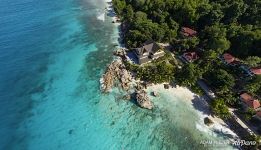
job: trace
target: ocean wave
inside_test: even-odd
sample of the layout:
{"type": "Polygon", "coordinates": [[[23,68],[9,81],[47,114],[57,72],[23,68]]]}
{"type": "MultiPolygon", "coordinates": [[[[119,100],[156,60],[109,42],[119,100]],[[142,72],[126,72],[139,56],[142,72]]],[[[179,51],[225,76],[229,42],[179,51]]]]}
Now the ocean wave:
{"type": "Polygon", "coordinates": [[[102,14],[98,14],[97,18],[98,20],[105,21],[105,13],[100,13],[102,14]]]}

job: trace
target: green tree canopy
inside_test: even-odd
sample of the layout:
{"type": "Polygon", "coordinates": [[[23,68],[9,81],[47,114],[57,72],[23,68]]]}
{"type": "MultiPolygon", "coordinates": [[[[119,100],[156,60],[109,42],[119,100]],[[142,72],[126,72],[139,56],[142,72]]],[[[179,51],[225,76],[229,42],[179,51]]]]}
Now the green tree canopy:
{"type": "Polygon", "coordinates": [[[225,103],[223,99],[215,99],[211,104],[211,108],[214,114],[223,119],[227,119],[231,117],[231,113],[230,115],[228,108],[225,103]]]}
{"type": "Polygon", "coordinates": [[[250,56],[246,58],[244,62],[251,67],[256,67],[260,65],[261,65],[261,57],[255,56],[250,56]]]}
{"type": "Polygon", "coordinates": [[[216,89],[217,93],[222,94],[229,92],[235,84],[235,80],[233,76],[226,71],[222,69],[216,69],[218,70],[213,70],[207,73],[206,73],[205,77],[212,86],[216,89]]]}

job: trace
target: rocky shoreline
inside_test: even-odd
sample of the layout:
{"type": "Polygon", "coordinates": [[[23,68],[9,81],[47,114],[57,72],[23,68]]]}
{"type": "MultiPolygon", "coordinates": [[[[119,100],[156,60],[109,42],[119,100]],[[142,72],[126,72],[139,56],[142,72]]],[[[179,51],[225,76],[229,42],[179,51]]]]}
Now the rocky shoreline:
{"type": "Polygon", "coordinates": [[[154,105],[153,104],[150,100],[146,92],[147,91],[141,90],[136,92],[136,97],[137,103],[138,103],[140,107],[148,109],[153,109],[154,105]]]}
{"type": "MultiPolygon", "coordinates": [[[[135,99],[140,107],[148,109],[153,109],[154,105],[153,105],[144,89],[144,86],[142,86],[141,82],[135,80],[134,77],[131,72],[128,71],[125,66],[123,62],[124,61],[128,61],[126,54],[126,51],[123,49],[119,49],[115,51],[114,50],[114,55],[118,57],[118,58],[111,63],[107,68],[106,71],[100,81],[101,85],[101,90],[103,93],[107,93],[111,91],[113,87],[117,86],[116,82],[118,81],[120,83],[120,87],[125,91],[129,92],[132,88],[135,92],[131,94],[134,94],[135,96],[136,94],[135,99]]],[[[130,99],[132,98],[127,98],[130,99]]]]}
{"type": "Polygon", "coordinates": [[[120,81],[121,85],[122,88],[127,91],[130,89],[131,85],[133,78],[132,80],[132,75],[127,71],[124,65],[119,58],[118,60],[114,60],[108,67],[106,71],[101,80],[101,88],[103,92],[108,92],[112,89],[115,84],[116,79],[117,80],[120,81]]]}

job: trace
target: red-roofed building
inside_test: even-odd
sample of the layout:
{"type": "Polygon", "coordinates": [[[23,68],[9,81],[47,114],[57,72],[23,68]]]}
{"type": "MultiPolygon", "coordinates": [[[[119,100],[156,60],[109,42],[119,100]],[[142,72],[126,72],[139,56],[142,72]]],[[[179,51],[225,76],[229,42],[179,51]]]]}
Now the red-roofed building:
{"type": "Polygon", "coordinates": [[[256,109],[260,107],[260,104],[258,100],[250,100],[252,101],[248,101],[247,104],[248,106],[254,109],[256,109]]]}
{"type": "Polygon", "coordinates": [[[257,75],[261,75],[261,67],[257,68],[251,68],[250,70],[253,74],[257,75]]]}
{"type": "Polygon", "coordinates": [[[259,108],[260,106],[260,102],[256,99],[255,99],[250,95],[248,93],[244,93],[240,95],[240,98],[243,103],[244,105],[245,103],[245,106],[255,109],[259,108]]]}
{"type": "Polygon", "coordinates": [[[192,62],[198,59],[199,59],[199,57],[196,52],[187,52],[183,54],[182,57],[188,62],[192,62]]]}
{"type": "Polygon", "coordinates": [[[225,55],[224,53],[222,57],[223,59],[226,64],[229,64],[236,60],[236,58],[230,54],[229,53],[225,53],[225,55]]]}
{"type": "Polygon", "coordinates": [[[246,65],[242,65],[240,68],[244,70],[246,72],[247,76],[253,77],[253,76],[257,75],[261,75],[261,67],[251,68],[247,67],[246,65]]]}
{"type": "Polygon", "coordinates": [[[182,27],[181,30],[181,34],[184,36],[188,37],[192,37],[197,35],[197,31],[194,30],[190,28],[186,27],[182,27]]]}
{"type": "Polygon", "coordinates": [[[247,102],[252,100],[253,99],[252,96],[247,93],[244,93],[240,95],[240,99],[246,103],[247,102]]]}
{"type": "Polygon", "coordinates": [[[240,65],[241,63],[237,58],[228,53],[223,54],[221,57],[219,57],[224,64],[225,62],[225,64],[233,66],[240,65]]]}

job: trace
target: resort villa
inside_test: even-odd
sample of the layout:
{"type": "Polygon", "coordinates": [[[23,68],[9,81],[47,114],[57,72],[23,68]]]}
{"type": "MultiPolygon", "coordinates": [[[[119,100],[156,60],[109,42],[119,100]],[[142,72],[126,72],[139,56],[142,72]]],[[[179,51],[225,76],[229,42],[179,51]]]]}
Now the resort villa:
{"type": "Polygon", "coordinates": [[[135,50],[135,54],[138,60],[139,65],[140,64],[143,64],[151,61],[152,60],[156,59],[160,57],[164,56],[165,52],[160,48],[160,46],[153,41],[151,40],[149,40],[145,42],[142,46],[143,47],[137,48],[135,50]]]}
{"type": "Polygon", "coordinates": [[[187,52],[183,54],[182,57],[185,61],[190,63],[198,59],[199,59],[199,57],[196,52],[187,52]]]}
{"type": "Polygon", "coordinates": [[[258,67],[254,68],[250,68],[248,71],[249,75],[252,76],[257,75],[261,75],[261,67],[258,67]]]}
{"type": "Polygon", "coordinates": [[[181,35],[185,36],[186,37],[193,37],[197,35],[197,31],[194,30],[190,28],[186,27],[182,27],[181,30],[181,35]]]}
{"type": "Polygon", "coordinates": [[[224,53],[226,54],[223,54],[220,58],[223,63],[227,65],[234,66],[241,64],[240,63],[240,61],[235,57],[228,53],[224,53]]]}
{"type": "Polygon", "coordinates": [[[231,66],[239,66],[239,67],[243,72],[246,77],[252,77],[256,75],[261,75],[261,67],[254,67],[250,68],[250,67],[244,64],[241,64],[240,60],[235,57],[232,55],[228,53],[226,53],[219,57],[219,59],[225,64],[231,66]]]}
{"type": "Polygon", "coordinates": [[[247,93],[244,93],[240,95],[240,99],[245,109],[246,108],[251,108],[255,110],[256,110],[256,111],[261,109],[260,107],[260,103],[258,99],[253,98],[252,96],[247,93]]]}
{"type": "Polygon", "coordinates": [[[246,65],[242,65],[241,64],[240,69],[242,69],[245,75],[249,77],[252,77],[256,75],[261,75],[261,67],[254,67],[250,68],[246,65]]]}

